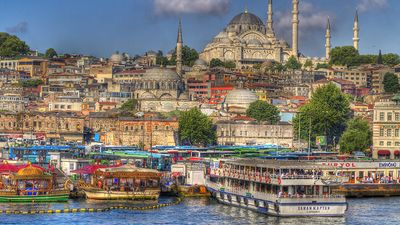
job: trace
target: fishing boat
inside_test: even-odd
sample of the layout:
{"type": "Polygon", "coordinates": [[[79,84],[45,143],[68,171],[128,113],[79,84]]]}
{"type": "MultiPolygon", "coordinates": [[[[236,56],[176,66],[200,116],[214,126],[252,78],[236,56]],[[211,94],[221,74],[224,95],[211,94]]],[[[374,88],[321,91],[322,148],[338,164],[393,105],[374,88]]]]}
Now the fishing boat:
{"type": "Polygon", "coordinates": [[[50,172],[46,172],[43,168],[32,165],[30,162],[27,166],[18,167],[11,165],[6,165],[9,169],[9,173],[2,173],[0,184],[0,202],[67,202],[69,197],[69,192],[65,184],[60,189],[55,181],[55,175],[50,172]]]}
{"type": "Polygon", "coordinates": [[[130,165],[123,165],[125,166],[106,168],[100,168],[95,171],[90,185],[83,188],[85,194],[88,199],[103,200],[158,200],[160,193],[160,183],[161,173],[156,170],[140,168],[130,165]]]}
{"type": "Polygon", "coordinates": [[[347,208],[346,198],[342,195],[337,195],[332,192],[332,187],[339,185],[344,182],[346,178],[337,176],[325,176],[321,170],[323,166],[308,162],[271,160],[249,159],[233,159],[229,160],[222,160],[211,165],[211,175],[208,177],[206,185],[212,195],[218,202],[229,205],[236,206],[256,211],[260,213],[276,216],[283,217],[314,216],[343,216],[347,208]]]}

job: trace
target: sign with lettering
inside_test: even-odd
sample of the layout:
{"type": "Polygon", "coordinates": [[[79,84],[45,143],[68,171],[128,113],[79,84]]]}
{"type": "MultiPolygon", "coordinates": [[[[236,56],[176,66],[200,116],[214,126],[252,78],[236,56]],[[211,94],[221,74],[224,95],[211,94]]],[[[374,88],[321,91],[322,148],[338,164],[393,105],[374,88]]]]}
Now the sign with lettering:
{"type": "Polygon", "coordinates": [[[376,162],[370,161],[372,162],[321,162],[320,164],[324,166],[328,166],[336,168],[349,169],[357,169],[355,168],[364,169],[368,169],[387,168],[400,168],[400,161],[398,162],[376,162]]]}

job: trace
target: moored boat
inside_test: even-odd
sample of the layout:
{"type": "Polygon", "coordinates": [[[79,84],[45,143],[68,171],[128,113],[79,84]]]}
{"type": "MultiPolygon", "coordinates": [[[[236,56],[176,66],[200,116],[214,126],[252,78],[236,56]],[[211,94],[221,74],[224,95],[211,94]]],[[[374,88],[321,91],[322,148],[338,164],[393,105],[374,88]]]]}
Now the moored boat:
{"type": "Polygon", "coordinates": [[[106,168],[101,168],[96,170],[93,176],[92,183],[88,186],[84,187],[83,189],[88,199],[103,200],[158,200],[160,193],[160,181],[161,173],[156,170],[140,168],[137,168],[131,165],[123,165],[125,166],[106,168]]]}
{"type": "Polygon", "coordinates": [[[11,172],[11,169],[9,174],[3,174],[2,179],[0,183],[0,202],[63,202],[68,201],[69,196],[69,192],[64,185],[62,188],[58,188],[55,180],[55,175],[49,172],[44,171],[41,167],[36,167],[29,163],[28,165],[20,169],[16,172],[11,172]]]}
{"type": "Polygon", "coordinates": [[[321,170],[321,165],[317,165],[309,162],[285,161],[250,159],[233,159],[231,160],[221,160],[218,166],[211,167],[211,175],[207,182],[207,187],[217,201],[221,203],[240,207],[252,210],[269,215],[285,217],[310,216],[343,216],[347,208],[346,198],[342,195],[336,195],[332,193],[332,187],[343,182],[344,177],[330,176],[324,176],[321,170]]]}

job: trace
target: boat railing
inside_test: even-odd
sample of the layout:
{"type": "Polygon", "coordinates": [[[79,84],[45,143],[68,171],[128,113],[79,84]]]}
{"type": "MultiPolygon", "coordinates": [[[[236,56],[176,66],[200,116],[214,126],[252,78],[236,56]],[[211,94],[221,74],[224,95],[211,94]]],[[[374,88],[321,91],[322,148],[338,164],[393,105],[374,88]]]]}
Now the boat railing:
{"type": "Polygon", "coordinates": [[[228,177],[245,180],[250,180],[260,182],[264,182],[268,183],[272,180],[280,180],[278,179],[285,180],[301,180],[299,179],[306,180],[320,180],[322,176],[318,174],[294,174],[296,175],[290,174],[272,174],[265,172],[261,173],[257,172],[247,172],[235,170],[216,169],[210,173],[213,175],[227,177],[228,177]]]}

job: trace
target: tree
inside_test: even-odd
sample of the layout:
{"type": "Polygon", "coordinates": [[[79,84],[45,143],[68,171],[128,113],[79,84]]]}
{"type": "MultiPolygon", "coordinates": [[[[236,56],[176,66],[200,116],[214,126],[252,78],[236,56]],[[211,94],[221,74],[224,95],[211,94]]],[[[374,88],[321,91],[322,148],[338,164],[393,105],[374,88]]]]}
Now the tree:
{"type": "Polygon", "coordinates": [[[9,33],[0,32],[0,57],[15,57],[19,55],[23,55],[28,53],[30,49],[28,45],[24,42],[20,40],[17,36],[8,34],[9,33]]]}
{"type": "Polygon", "coordinates": [[[384,91],[388,93],[396,93],[400,91],[400,89],[399,80],[397,76],[393,73],[392,73],[389,72],[384,75],[383,86],[384,84],[384,91]]]}
{"type": "Polygon", "coordinates": [[[344,46],[340,47],[336,47],[332,49],[331,54],[331,64],[338,65],[349,65],[352,59],[353,59],[360,55],[359,54],[357,50],[352,46],[344,46]]]}
{"type": "Polygon", "coordinates": [[[299,109],[299,112],[293,120],[295,133],[296,132],[298,136],[298,130],[300,125],[300,135],[301,139],[308,140],[309,130],[311,130],[311,137],[314,141],[316,136],[327,136],[328,143],[333,143],[334,138],[339,138],[345,129],[347,121],[350,117],[350,111],[349,102],[345,96],[338,87],[331,83],[318,88],[316,90],[312,95],[310,101],[299,109]]]}
{"type": "Polygon", "coordinates": [[[379,52],[376,64],[383,64],[383,59],[382,54],[380,49],[379,52]]]}
{"type": "Polygon", "coordinates": [[[272,124],[276,123],[280,120],[279,111],[277,107],[266,102],[264,101],[258,100],[250,104],[249,108],[247,109],[246,114],[247,116],[255,119],[259,122],[268,122],[272,124]]]}
{"type": "Polygon", "coordinates": [[[50,59],[56,57],[57,57],[57,52],[52,48],[48,48],[50,49],[47,49],[45,53],[45,57],[50,59]]]}
{"type": "Polygon", "coordinates": [[[179,119],[179,136],[181,143],[185,144],[194,145],[200,145],[205,146],[213,144],[216,142],[216,131],[213,125],[211,120],[198,109],[194,107],[193,109],[181,113],[179,119]]]}
{"type": "Polygon", "coordinates": [[[232,69],[236,68],[236,65],[234,61],[227,61],[224,63],[224,67],[228,69],[232,69]]]}
{"type": "Polygon", "coordinates": [[[224,65],[224,62],[217,58],[213,58],[212,60],[211,58],[210,64],[210,68],[221,67],[225,66],[224,65]]]}
{"type": "Polygon", "coordinates": [[[23,87],[26,88],[38,87],[40,85],[44,83],[42,80],[38,79],[30,79],[26,80],[20,80],[19,84],[23,87]]]}
{"type": "Polygon", "coordinates": [[[120,109],[124,111],[134,111],[136,109],[137,103],[138,103],[136,99],[130,99],[124,103],[120,106],[120,109]]]}
{"type": "Polygon", "coordinates": [[[159,65],[168,65],[169,63],[167,57],[164,57],[163,53],[160,49],[157,53],[156,58],[156,64],[159,65]]]}
{"type": "Polygon", "coordinates": [[[313,65],[313,64],[312,60],[309,59],[308,58],[304,64],[304,68],[307,68],[312,69],[313,65]]]}
{"type": "MultiPolygon", "coordinates": [[[[182,57],[183,65],[189,66],[191,67],[193,66],[195,61],[199,58],[199,54],[198,53],[195,49],[188,47],[190,46],[185,45],[182,49],[182,57]]],[[[176,48],[169,62],[169,65],[176,65],[176,48]]]]}
{"type": "Polygon", "coordinates": [[[329,68],[329,64],[325,63],[318,63],[316,66],[316,70],[323,69],[328,69],[329,68]]]}
{"type": "Polygon", "coordinates": [[[372,132],[369,126],[367,121],[359,118],[355,118],[357,119],[352,119],[348,121],[346,130],[342,135],[339,142],[340,146],[340,151],[343,153],[352,153],[355,151],[365,151],[371,146],[372,142],[372,132]]]}
{"type": "Polygon", "coordinates": [[[302,66],[300,62],[298,62],[298,60],[293,56],[291,56],[286,63],[285,66],[287,69],[296,70],[301,69],[302,66]]]}
{"type": "Polygon", "coordinates": [[[390,53],[382,55],[382,60],[383,64],[387,65],[392,66],[400,64],[400,56],[396,54],[390,53]]]}
{"type": "Polygon", "coordinates": [[[258,70],[260,70],[262,66],[262,64],[260,63],[255,64],[253,65],[253,69],[258,70]]]}

